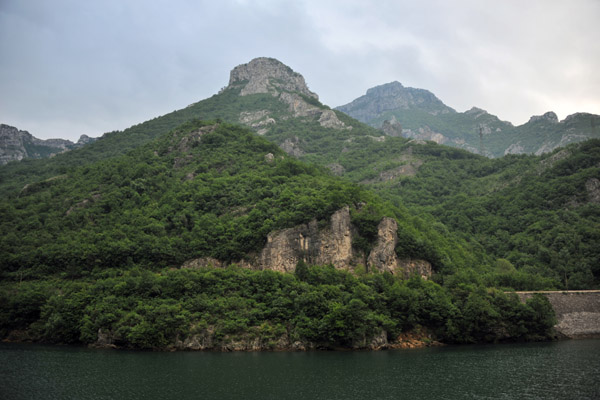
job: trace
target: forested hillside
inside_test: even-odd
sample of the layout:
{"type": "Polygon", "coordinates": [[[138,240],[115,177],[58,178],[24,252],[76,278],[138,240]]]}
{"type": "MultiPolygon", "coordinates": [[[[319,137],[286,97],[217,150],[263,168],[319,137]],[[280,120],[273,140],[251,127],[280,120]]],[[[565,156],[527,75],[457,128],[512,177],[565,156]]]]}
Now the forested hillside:
{"type": "Polygon", "coordinates": [[[415,212],[432,215],[453,232],[481,244],[489,255],[493,256],[507,273],[500,284],[523,289],[537,289],[536,281],[521,274],[526,271],[533,275],[544,276],[555,280],[560,288],[597,288],[600,282],[600,253],[597,245],[600,241],[600,204],[599,200],[600,174],[600,140],[592,140],[560,149],[542,157],[521,155],[508,156],[495,160],[470,155],[466,152],[450,151],[441,146],[415,148],[399,153],[405,160],[400,167],[388,169],[383,165],[380,172],[376,166],[370,175],[357,175],[356,179],[366,181],[384,197],[397,204],[402,204],[415,212]]]}
{"type": "Polygon", "coordinates": [[[229,85],[218,94],[180,110],[119,132],[108,133],[94,143],[47,160],[25,161],[0,167],[1,258],[2,335],[63,342],[105,343],[140,348],[164,348],[199,335],[210,340],[210,349],[258,340],[261,348],[290,347],[295,340],[305,347],[367,347],[381,334],[392,343],[400,332],[423,328],[448,343],[547,338],[552,321],[549,305],[539,298],[526,306],[501,291],[515,289],[595,288],[599,286],[599,216],[600,158],[598,141],[590,141],[543,156],[508,156],[493,160],[461,150],[419,140],[388,136],[320,103],[299,74],[273,59],[260,59],[233,69],[229,85]],[[336,211],[347,208],[351,219],[352,248],[364,258],[346,271],[298,264],[295,276],[238,269],[235,265],[253,267],[274,232],[310,223],[323,230],[336,211]],[[382,256],[428,263],[434,271],[429,282],[377,271],[365,262],[386,232],[379,232],[384,216],[394,220],[392,248],[382,256]],[[186,260],[212,260],[228,268],[224,271],[202,266],[197,270],[181,269],[186,260]]]}
{"type": "Polygon", "coordinates": [[[69,173],[26,187],[15,197],[2,200],[2,244],[0,325],[2,337],[72,343],[99,343],[138,348],[188,348],[202,338],[207,341],[202,348],[268,349],[273,348],[370,347],[375,339],[386,345],[405,330],[426,329],[437,338],[451,343],[545,338],[553,322],[547,302],[537,298],[525,305],[500,291],[487,292],[483,286],[449,282],[445,288],[417,277],[407,282],[388,274],[365,275],[366,269],[353,271],[361,278],[327,267],[309,267],[299,262],[294,276],[265,271],[250,272],[232,266],[225,270],[179,268],[184,261],[195,257],[209,257],[234,263],[249,259],[264,245],[268,232],[316,219],[323,220],[343,206],[350,206],[361,246],[373,246],[373,229],[384,214],[398,219],[403,242],[396,249],[399,255],[430,257],[440,276],[448,278],[468,264],[472,273],[486,271],[477,261],[485,255],[470,251],[466,242],[448,237],[401,207],[387,205],[364,189],[332,176],[326,170],[294,160],[269,142],[239,126],[192,121],[125,155],[72,169],[69,173]]]}

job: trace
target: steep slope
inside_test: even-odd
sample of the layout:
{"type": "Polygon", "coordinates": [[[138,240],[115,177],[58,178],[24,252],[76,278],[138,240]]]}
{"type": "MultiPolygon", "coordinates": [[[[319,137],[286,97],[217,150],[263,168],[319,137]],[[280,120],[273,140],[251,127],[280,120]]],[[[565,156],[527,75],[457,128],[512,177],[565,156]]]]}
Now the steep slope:
{"type": "Polygon", "coordinates": [[[167,265],[224,265],[235,263],[259,269],[271,269],[292,272],[299,261],[315,264],[332,264],[341,269],[353,269],[360,265],[377,270],[409,275],[418,269],[423,276],[431,276],[431,264],[439,270],[483,258],[482,254],[470,254],[461,243],[442,236],[401,207],[389,208],[367,192],[316,167],[304,164],[289,157],[275,146],[246,129],[226,124],[206,125],[192,121],[127,155],[71,170],[66,174],[26,186],[16,198],[2,200],[2,237],[0,269],[5,277],[42,276],[63,272],[76,277],[115,266],[123,267],[136,265],[151,268],[167,265]],[[417,248],[407,249],[406,243],[411,243],[417,248]],[[410,259],[428,261],[411,263],[410,259]],[[382,217],[397,217],[388,221],[382,217]]]}
{"type": "Polygon", "coordinates": [[[404,160],[400,166],[382,171],[370,178],[370,186],[392,202],[402,204],[417,213],[431,214],[453,232],[482,244],[487,253],[498,259],[507,259],[511,264],[503,263],[506,272],[513,272],[501,278],[497,285],[519,287],[526,289],[535,287],[533,275],[549,277],[557,281],[564,288],[596,288],[600,283],[600,255],[597,244],[600,239],[600,209],[599,205],[600,169],[600,140],[590,140],[541,156],[509,156],[492,160],[451,151],[441,146],[432,146],[428,149],[407,148],[398,158],[404,160]],[[531,276],[518,276],[525,271],[531,272],[531,276]]]}
{"type": "Polygon", "coordinates": [[[0,225],[0,337],[12,340],[40,340],[63,343],[83,343],[99,346],[159,349],[199,349],[240,350],[337,348],[380,348],[402,346],[402,333],[416,329],[428,338],[457,343],[546,338],[554,321],[548,303],[536,298],[526,304],[499,291],[471,287],[445,288],[416,276],[404,281],[403,272],[430,275],[424,267],[431,264],[444,276],[460,265],[477,264],[482,254],[473,254],[463,248],[464,243],[399,207],[389,206],[364,189],[328,174],[325,170],[291,158],[273,144],[240,126],[194,120],[127,154],[68,170],[66,174],[25,187],[16,198],[2,200],[0,225]],[[333,264],[329,267],[308,267],[305,262],[333,264]],[[365,274],[364,259],[371,270],[389,273],[365,274]],[[432,261],[414,259],[417,254],[432,261]],[[295,274],[279,274],[274,269],[295,274]]]}
{"type": "Polygon", "coordinates": [[[218,94],[184,108],[131,127],[121,132],[110,132],[103,135],[99,140],[76,151],[61,154],[47,160],[14,164],[0,168],[0,194],[17,193],[26,184],[61,174],[75,165],[83,165],[123,154],[153,140],[161,134],[192,119],[219,120],[246,125],[279,145],[292,155],[312,155],[320,157],[325,145],[332,153],[342,149],[342,142],[352,137],[369,135],[375,138],[380,136],[379,132],[321,104],[316,95],[309,90],[301,76],[277,60],[266,58],[259,58],[232,70],[229,85],[218,94]],[[297,138],[305,133],[309,134],[301,141],[297,138]],[[335,141],[336,147],[331,147],[330,143],[335,141]]]}
{"type": "Polygon", "coordinates": [[[95,140],[83,134],[77,143],[62,139],[53,139],[43,140],[33,137],[29,132],[18,130],[17,128],[4,124],[0,124],[0,165],[6,164],[12,161],[19,161],[25,158],[31,158],[36,159],[49,157],[58,153],[77,148],[94,141],[95,140]]]}
{"type": "Polygon", "coordinates": [[[479,108],[474,107],[466,112],[460,113],[445,105],[431,93],[422,89],[406,88],[396,81],[367,90],[366,94],[348,104],[335,108],[374,127],[382,129],[389,135],[425,140],[460,148],[490,157],[498,157],[508,154],[520,154],[524,153],[540,155],[571,143],[583,141],[592,138],[600,138],[600,116],[582,113],[574,114],[559,122],[553,111],[540,116],[534,116],[525,124],[516,127],[479,108]]]}
{"type": "MultiPolygon", "coordinates": [[[[544,252],[517,239],[524,236],[528,225],[515,222],[521,212],[517,209],[501,212],[497,206],[477,207],[476,215],[464,214],[468,209],[460,209],[464,196],[475,201],[492,201],[490,196],[500,187],[511,188],[511,196],[520,198],[536,191],[533,177],[516,186],[522,172],[543,168],[545,158],[513,157],[491,160],[458,149],[386,135],[318,102],[316,95],[309,90],[301,76],[277,60],[261,58],[237,67],[231,72],[229,85],[218,94],[180,110],[133,127],[125,131],[106,134],[101,140],[82,149],[57,156],[53,159],[25,162],[0,168],[0,187],[9,199],[14,199],[23,192],[54,185],[72,168],[110,157],[146,143],[177,122],[198,116],[245,124],[295,157],[329,168],[334,174],[375,189],[396,206],[398,220],[410,220],[410,214],[419,215],[412,228],[399,227],[397,250],[408,257],[426,259],[445,274],[471,268],[488,272],[495,259],[508,259],[518,267],[518,280],[512,275],[501,281],[490,275],[488,284],[520,288],[541,288],[567,286],[568,282],[559,276],[557,265],[552,266],[544,252]],[[510,222],[512,239],[510,247],[494,246],[495,242],[509,243],[502,229],[493,229],[500,218],[510,222]],[[487,221],[475,229],[467,229],[473,221],[487,221]],[[484,255],[484,246],[489,255],[484,255]]],[[[563,226],[562,206],[547,210],[547,203],[563,204],[555,198],[559,195],[549,187],[544,193],[545,202],[530,202],[522,205],[522,213],[539,216],[563,226]]],[[[434,101],[428,92],[409,92],[407,106],[413,114],[421,102],[430,101],[438,105],[431,108],[431,116],[457,117],[461,115],[434,101]]],[[[562,189],[573,198],[584,198],[587,188],[578,176],[579,168],[575,162],[575,167],[563,177],[562,189]]],[[[597,258],[596,254],[587,250],[593,235],[583,234],[585,246],[569,248],[574,257],[593,264],[597,258]]],[[[598,286],[598,274],[593,271],[584,279],[576,279],[568,287],[598,286]]],[[[481,110],[474,109],[466,113],[472,120],[498,120],[481,110]]],[[[372,244],[377,234],[377,220],[369,225],[372,244]]],[[[189,254],[190,258],[215,257],[213,254],[189,254]]],[[[298,224],[297,233],[303,235],[311,229],[298,228],[310,220],[298,224]]],[[[555,124],[546,117],[530,123],[555,124]]],[[[542,243],[540,235],[531,234],[532,240],[542,243]]],[[[508,205],[512,202],[504,196],[500,203],[508,205]]],[[[584,227],[580,217],[577,221],[578,230],[584,227]]],[[[402,91],[406,89],[396,84],[396,89],[402,91]]],[[[234,258],[219,261],[239,261],[234,258]]],[[[297,251],[292,260],[299,259],[297,251]]],[[[593,179],[587,186],[594,187],[593,179]]]]}

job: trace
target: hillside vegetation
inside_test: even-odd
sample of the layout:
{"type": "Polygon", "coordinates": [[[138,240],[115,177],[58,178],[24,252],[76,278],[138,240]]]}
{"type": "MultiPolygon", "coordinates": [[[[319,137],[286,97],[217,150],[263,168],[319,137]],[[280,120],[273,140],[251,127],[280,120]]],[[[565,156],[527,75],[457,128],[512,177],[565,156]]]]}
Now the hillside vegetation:
{"type": "Polygon", "coordinates": [[[210,338],[210,348],[247,347],[258,340],[260,348],[327,347],[368,347],[379,337],[393,343],[402,332],[427,330],[435,338],[455,343],[546,338],[551,335],[552,311],[546,300],[537,298],[525,306],[503,290],[599,288],[600,176],[600,143],[596,139],[542,156],[513,155],[494,159],[425,141],[391,137],[320,103],[300,86],[299,92],[282,80],[266,86],[269,92],[243,94],[249,81],[234,80],[221,94],[119,132],[108,133],[96,142],[50,159],[13,163],[0,168],[0,304],[1,336],[74,343],[105,343],[136,348],[167,348],[210,338]],[[323,227],[335,212],[348,206],[354,229],[352,247],[366,254],[373,248],[383,216],[396,220],[398,241],[393,251],[398,258],[429,261],[434,271],[429,281],[375,272],[364,264],[347,271],[298,263],[295,275],[240,269],[239,265],[252,265],[272,232],[312,221],[323,227]],[[186,261],[200,258],[220,261],[226,268],[182,269],[186,261]]]}
{"type": "Polygon", "coordinates": [[[206,348],[268,349],[298,346],[302,348],[369,347],[375,338],[393,343],[401,332],[424,328],[441,341],[461,343],[547,338],[554,320],[547,301],[537,298],[526,304],[499,291],[488,291],[481,285],[448,279],[445,286],[416,277],[408,281],[388,274],[369,274],[356,270],[359,277],[328,267],[310,267],[299,263],[295,275],[239,269],[233,265],[225,269],[203,268],[196,270],[179,269],[186,259],[209,256],[235,264],[261,249],[270,231],[316,219],[324,219],[343,206],[353,207],[353,221],[367,246],[372,245],[373,229],[384,214],[398,219],[403,243],[396,250],[399,255],[428,257],[443,277],[472,264],[471,272],[480,271],[477,260],[485,255],[469,251],[467,243],[442,233],[401,207],[388,205],[366,190],[288,156],[271,143],[238,126],[192,121],[125,155],[71,169],[68,174],[28,186],[15,197],[2,200],[2,209],[0,333],[5,337],[65,343],[95,343],[108,340],[112,345],[136,348],[172,348],[201,337],[207,340],[206,348]]]}

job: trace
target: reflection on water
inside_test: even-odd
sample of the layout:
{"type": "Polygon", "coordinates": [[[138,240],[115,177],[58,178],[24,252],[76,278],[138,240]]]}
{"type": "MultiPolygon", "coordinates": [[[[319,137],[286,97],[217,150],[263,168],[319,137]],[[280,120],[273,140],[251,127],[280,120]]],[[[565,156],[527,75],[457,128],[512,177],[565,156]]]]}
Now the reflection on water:
{"type": "Polygon", "coordinates": [[[600,340],[580,340],[562,342],[503,345],[469,346],[373,352],[247,353],[213,353],[191,352],[168,353],[136,352],[19,344],[0,344],[0,399],[164,399],[171,398],[194,399],[500,399],[600,399],[600,340]]]}

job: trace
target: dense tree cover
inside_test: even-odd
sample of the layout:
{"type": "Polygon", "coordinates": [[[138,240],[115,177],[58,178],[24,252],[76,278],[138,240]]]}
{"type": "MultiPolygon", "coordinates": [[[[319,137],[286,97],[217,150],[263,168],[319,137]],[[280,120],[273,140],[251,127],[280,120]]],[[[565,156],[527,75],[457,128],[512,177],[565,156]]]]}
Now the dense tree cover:
{"type": "Polygon", "coordinates": [[[2,234],[0,270],[5,274],[18,272],[35,276],[66,272],[74,278],[97,268],[136,266],[180,265],[184,260],[207,255],[225,261],[241,261],[248,253],[262,249],[267,234],[273,230],[327,217],[339,208],[366,200],[360,188],[331,177],[318,168],[304,164],[284,155],[276,146],[244,129],[224,124],[209,127],[196,120],[127,155],[80,168],[55,178],[27,186],[17,197],[4,199],[0,205],[2,234]],[[265,158],[271,152],[273,160],[265,158]]]}
{"type": "Polygon", "coordinates": [[[367,253],[376,238],[377,226],[383,216],[397,217],[403,244],[397,248],[399,256],[428,259],[441,274],[448,268],[463,265],[479,265],[485,257],[483,252],[472,253],[465,244],[399,206],[389,206],[359,186],[332,176],[325,170],[296,160],[286,155],[274,145],[244,128],[223,123],[214,125],[192,120],[157,140],[126,155],[84,166],[53,178],[29,185],[13,198],[4,199],[0,204],[1,219],[0,270],[4,278],[16,280],[31,279],[60,273],[73,278],[87,276],[94,271],[112,268],[179,266],[186,260],[202,257],[211,257],[228,262],[237,262],[257,254],[263,248],[268,232],[297,225],[314,219],[326,221],[333,212],[350,205],[353,222],[359,232],[355,245],[367,253]]]}
{"type": "Polygon", "coordinates": [[[581,288],[598,286],[598,204],[589,202],[584,185],[598,175],[598,142],[570,148],[570,156],[558,161],[550,157],[512,156],[492,160],[443,146],[388,137],[344,115],[337,116],[354,129],[323,129],[314,118],[291,118],[288,107],[269,94],[239,96],[239,88],[230,88],[211,98],[120,132],[109,133],[92,145],[50,159],[8,164],[0,169],[0,252],[2,336],[14,329],[27,329],[40,339],[62,342],[93,342],[99,328],[118,332],[124,345],[139,348],[165,347],[176,336],[213,327],[222,339],[232,335],[253,334],[267,341],[283,335],[332,346],[348,346],[384,329],[390,337],[421,324],[447,342],[476,342],[515,338],[546,337],[552,316],[547,303],[538,298],[526,306],[489,287],[523,289],[581,288]],[[398,256],[431,261],[436,272],[431,283],[414,279],[404,282],[383,274],[358,278],[326,268],[308,268],[294,277],[268,272],[235,270],[168,271],[188,259],[208,256],[237,263],[261,250],[270,231],[329,216],[344,205],[351,206],[352,221],[360,233],[352,245],[367,252],[372,244],[382,215],[398,219],[398,256]],[[262,138],[236,125],[202,123],[192,117],[213,118],[238,123],[242,112],[267,110],[278,122],[262,138]],[[300,161],[288,156],[274,145],[293,140],[301,150],[300,161]],[[261,279],[273,286],[257,299],[249,287],[262,287],[261,279]],[[324,167],[339,166],[344,179],[333,177],[324,167]]]}
{"type": "MultiPolygon", "coordinates": [[[[509,156],[495,160],[478,157],[459,158],[450,156],[424,157],[416,176],[403,176],[393,182],[376,182],[372,184],[383,196],[416,212],[432,215],[452,231],[481,244],[487,253],[498,259],[507,259],[515,268],[509,269],[515,273],[531,275],[527,280],[509,285],[516,288],[537,289],[533,283],[540,280],[534,277],[545,277],[555,281],[553,286],[563,288],[596,288],[600,283],[600,209],[588,186],[600,177],[600,140],[591,140],[541,157],[529,156],[509,156]]],[[[432,146],[445,152],[441,146],[432,146]]]]}
{"type": "Polygon", "coordinates": [[[216,348],[233,341],[259,339],[264,347],[273,347],[283,335],[291,342],[313,343],[320,348],[364,346],[383,331],[391,342],[401,333],[424,326],[438,338],[448,343],[494,342],[508,340],[538,340],[550,337],[554,319],[552,310],[545,296],[535,297],[524,304],[514,295],[463,283],[446,287],[415,277],[408,280],[399,279],[387,273],[358,276],[329,267],[299,266],[295,275],[268,271],[255,271],[233,267],[222,269],[166,269],[154,272],[137,268],[127,271],[109,269],[83,280],[27,281],[17,285],[0,284],[0,335],[5,336],[11,331],[27,331],[30,338],[61,343],[94,343],[98,338],[98,332],[110,333],[117,345],[143,349],[172,347],[175,341],[196,334],[210,336],[216,348]]]}
{"type": "Polygon", "coordinates": [[[239,96],[240,87],[225,90],[219,94],[189,106],[132,126],[122,131],[114,131],[106,133],[98,140],[79,149],[59,154],[51,158],[40,160],[26,159],[19,162],[10,163],[0,168],[0,195],[5,196],[21,189],[25,184],[35,181],[41,181],[50,177],[63,174],[75,167],[91,164],[98,161],[121,155],[146,144],[182,124],[193,119],[210,120],[221,120],[239,124],[239,116],[242,111],[257,111],[266,108],[272,109],[276,112],[284,112],[285,106],[267,94],[261,94],[249,96],[239,96]]]}

